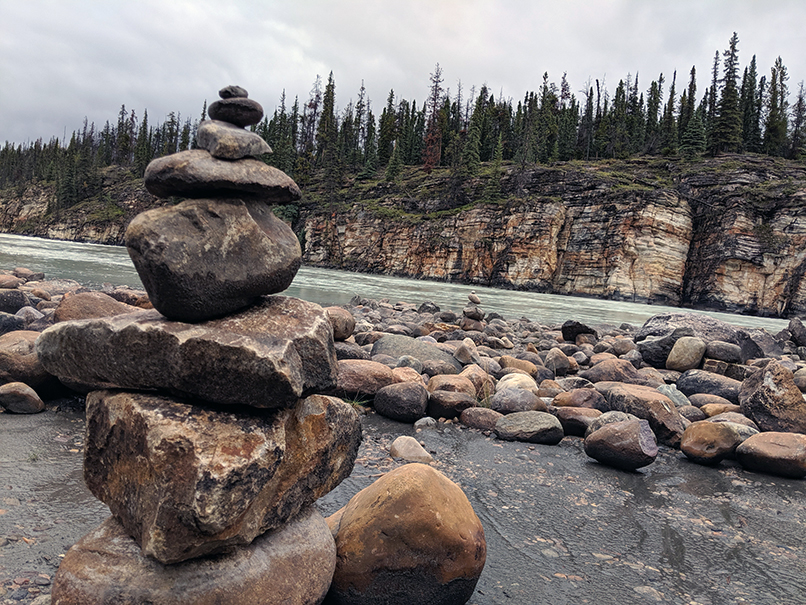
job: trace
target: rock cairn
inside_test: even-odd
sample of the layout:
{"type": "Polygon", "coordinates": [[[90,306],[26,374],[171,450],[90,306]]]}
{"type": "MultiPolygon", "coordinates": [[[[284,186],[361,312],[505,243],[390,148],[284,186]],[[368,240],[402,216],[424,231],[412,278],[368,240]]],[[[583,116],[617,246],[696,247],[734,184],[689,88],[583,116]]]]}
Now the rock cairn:
{"type": "Polygon", "coordinates": [[[146,170],[146,188],[157,196],[190,199],[138,215],[126,233],[127,248],[155,309],[104,317],[61,322],[42,332],[35,349],[44,368],[65,383],[88,393],[84,477],[91,492],[109,506],[113,516],[71,548],[61,564],[52,588],[54,604],[160,603],[204,604],[319,603],[328,591],[336,564],[336,545],[325,521],[312,504],[351,473],[361,438],[360,422],[353,408],[337,398],[320,394],[336,385],[337,365],[331,324],[325,311],[315,304],[274,294],[288,287],[300,266],[301,250],[292,230],[272,214],[270,205],[296,202],[301,193],[291,178],[253,157],[271,151],[261,138],[243,128],[261,120],[264,110],[239,87],[226,87],[198,129],[199,148],[155,160],[146,170]]]}

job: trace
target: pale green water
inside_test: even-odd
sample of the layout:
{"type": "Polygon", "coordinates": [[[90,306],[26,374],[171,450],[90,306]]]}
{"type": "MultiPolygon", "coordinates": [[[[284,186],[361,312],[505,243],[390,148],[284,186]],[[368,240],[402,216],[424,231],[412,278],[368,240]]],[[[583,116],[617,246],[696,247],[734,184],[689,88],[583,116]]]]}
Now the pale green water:
{"type": "MultiPolygon", "coordinates": [[[[286,294],[324,305],[339,305],[347,303],[355,295],[377,299],[388,298],[392,303],[400,301],[418,304],[429,299],[444,309],[459,311],[468,303],[467,296],[473,289],[478,294],[486,311],[494,311],[509,319],[525,317],[546,324],[559,323],[569,319],[585,322],[621,324],[625,322],[639,325],[657,313],[680,312],[679,308],[575,297],[506,290],[476,286],[357,273],[303,266],[286,294]]],[[[98,287],[104,282],[141,288],[143,287],[124,247],[41,239],[0,233],[0,270],[22,267],[45,272],[47,278],[71,278],[89,287],[98,287]]],[[[708,312],[710,316],[744,327],[763,327],[774,334],[788,325],[788,320],[763,318],[708,312]]]]}

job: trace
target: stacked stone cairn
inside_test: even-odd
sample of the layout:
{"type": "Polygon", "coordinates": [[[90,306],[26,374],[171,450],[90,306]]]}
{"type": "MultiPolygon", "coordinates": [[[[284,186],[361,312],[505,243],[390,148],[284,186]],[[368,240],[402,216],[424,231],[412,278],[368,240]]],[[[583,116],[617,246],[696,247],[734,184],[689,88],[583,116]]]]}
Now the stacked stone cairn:
{"type": "Polygon", "coordinates": [[[264,110],[239,87],[226,87],[198,129],[198,148],[152,161],[145,174],[146,189],[158,196],[187,198],[183,202],[144,212],[133,220],[126,233],[127,248],[155,309],[110,317],[61,322],[44,331],[35,345],[43,367],[67,384],[88,392],[84,478],[91,492],[109,506],[113,516],[69,549],[54,580],[52,603],[84,605],[117,603],[202,604],[319,603],[325,597],[336,567],[336,547],[328,525],[312,504],[351,473],[362,437],[357,413],[339,398],[322,395],[336,384],[337,370],[332,327],[322,307],[276,294],[289,286],[301,263],[301,248],[292,230],[272,214],[271,205],[293,203],[301,194],[291,177],[253,157],[270,151],[266,142],[243,127],[258,123],[264,110]]]}

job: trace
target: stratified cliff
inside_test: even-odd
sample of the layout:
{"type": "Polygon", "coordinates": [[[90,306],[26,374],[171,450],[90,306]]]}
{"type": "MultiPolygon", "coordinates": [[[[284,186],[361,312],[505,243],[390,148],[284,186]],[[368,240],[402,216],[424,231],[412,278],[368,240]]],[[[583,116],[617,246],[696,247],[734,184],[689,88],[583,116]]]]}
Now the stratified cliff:
{"type": "MultiPolygon", "coordinates": [[[[279,215],[290,219],[304,246],[304,259],[309,264],[367,272],[483,284],[511,288],[779,316],[806,315],[806,166],[765,156],[729,155],[689,162],[657,158],[566,163],[526,168],[508,164],[496,176],[488,165],[474,178],[457,178],[448,170],[437,170],[427,176],[420,167],[407,169],[396,182],[348,180],[336,191],[315,179],[304,185],[301,208],[279,208],[279,215]]],[[[141,210],[162,204],[123,171],[107,170],[103,196],[56,215],[47,212],[54,188],[38,187],[0,192],[0,230],[52,238],[121,244],[126,224],[141,210]]]]}
{"type": "Polygon", "coordinates": [[[564,164],[521,171],[508,165],[497,189],[490,193],[490,178],[467,181],[457,187],[448,175],[418,182],[359,187],[346,203],[305,207],[301,227],[305,242],[305,258],[309,263],[352,270],[459,281],[553,293],[583,295],[769,315],[801,314],[806,312],[806,166],[760,156],[723,156],[689,164],[656,159],[564,164]],[[486,197],[492,201],[466,204],[468,200],[486,197]]]}

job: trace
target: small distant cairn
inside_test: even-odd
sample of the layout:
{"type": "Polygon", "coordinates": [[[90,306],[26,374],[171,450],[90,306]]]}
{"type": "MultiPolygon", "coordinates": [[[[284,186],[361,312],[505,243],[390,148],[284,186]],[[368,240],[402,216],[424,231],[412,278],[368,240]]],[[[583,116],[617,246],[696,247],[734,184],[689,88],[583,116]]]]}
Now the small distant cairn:
{"type": "Polygon", "coordinates": [[[187,200],[142,213],[133,220],[126,233],[127,248],[155,309],[115,317],[59,323],[42,334],[37,350],[44,366],[65,382],[88,392],[84,478],[91,492],[110,507],[112,516],[68,551],[55,577],[52,595],[53,603],[83,605],[114,603],[319,603],[328,591],[336,564],[336,547],[327,523],[312,504],[351,474],[361,439],[361,426],[355,410],[338,398],[320,395],[336,385],[337,367],[332,328],[325,311],[316,304],[275,294],[289,287],[302,261],[296,234],[272,213],[271,205],[293,203],[301,197],[298,186],[285,174],[254,157],[271,151],[262,138],[244,128],[260,121],[264,111],[241,87],[223,88],[198,130],[199,148],[154,160],[145,171],[145,188],[160,198],[181,197],[187,200]]]}

